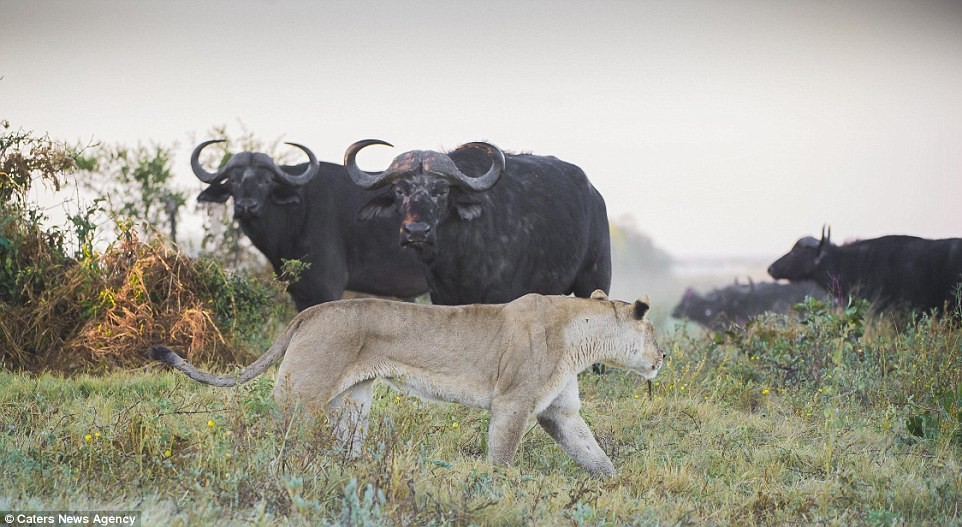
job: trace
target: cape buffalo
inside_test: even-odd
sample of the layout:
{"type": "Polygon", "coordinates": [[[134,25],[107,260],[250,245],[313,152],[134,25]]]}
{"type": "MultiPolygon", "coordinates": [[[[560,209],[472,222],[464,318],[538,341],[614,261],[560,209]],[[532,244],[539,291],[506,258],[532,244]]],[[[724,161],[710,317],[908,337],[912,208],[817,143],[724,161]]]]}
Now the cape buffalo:
{"type": "Polygon", "coordinates": [[[962,238],[931,240],[911,236],[895,235],[854,242],[840,246],[833,245],[830,240],[830,231],[823,230],[821,240],[810,237],[799,239],[790,252],[773,263],[767,271],[774,279],[813,280],[828,291],[846,296],[853,295],[867,299],[879,310],[898,308],[926,311],[945,308],[946,302],[954,306],[956,290],[962,278],[962,238]]]}
{"type": "Polygon", "coordinates": [[[785,284],[772,282],[756,283],[750,281],[749,284],[735,284],[722,288],[717,288],[703,295],[699,294],[690,288],[686,290],[682,299],[672,312],[674,318],[687,318],[715,331],[726,330],[732,323],[742,325],[754,317],[766,312],[786,314],[791,312],[793,306],[810,296],[826,301],[831,299],[826,291],[811,281],[785,284]]]}
{"type": "Polygon", "coordinates": [[[610,241],[605,201],[580,168],[553,157],[506,154],[488,143],[468,143],[447,154],[431,151],[410,151],[397,156],[385,172],[369,173],[360,170],[354,160],[359,150],[373,144],[392,146],[380,140],[364,140],[351,145],[345,153],[345,167],[352,180],[364,190],[391,186],[391,192],[371,200],[359,213],[362,220],[400,216],[400,225],[395,223],[401,246],[414,249],[424,267],[432,301],[437,304],[504,303],[528,293],[567,294],[588,298],[595,289],[609,290],[611,275],[610,241]]]}
{"type": "Polygon", "coordinates": [[[283,259],[298,259],[310,263],[310,267],[288,289],[298,311],[319,303],[340,299],[345,289],[376,295],[410,298],[427,292],[427,286],[419,263],[414,256],[401,251],[396,244],[396,226],[386,219],[363,223],[356,220],[357,210],[378,194],[360,189],[351,183],[341,165],[318,162],[312,152],[304,146],[286,143],[303,151],[310,158],[308,163],[295,166],[278,166],[266,153],[238,152],[217,172],[209,172],[200,165],[199,156],[205,147],[223,140],[210,140],[197,145],[191,156],[191,165],[196,176],[210,186],[199,194],[198,201],[224,203],[230,196],[234,197],[234,217],[255,246],[266,256],[279,275],[283,259]]]}

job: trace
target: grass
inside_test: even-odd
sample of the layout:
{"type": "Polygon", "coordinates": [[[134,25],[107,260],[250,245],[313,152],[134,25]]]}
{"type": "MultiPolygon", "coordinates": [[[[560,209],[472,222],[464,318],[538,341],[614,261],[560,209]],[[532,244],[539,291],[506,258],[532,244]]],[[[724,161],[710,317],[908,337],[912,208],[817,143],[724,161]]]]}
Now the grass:
{"type": "Polygon", "coordinates": [[[372,430],[361,459],[349,461],[332,442],[327,425],[281,418],[269,397],[273,382],[267,375],[237,389],[212,389],[155,366],[98,377],[0,373],[0,471],[13,475],[0,481],[0,510],[140,510],[144,525],[717,525],[827,524],[832,525],[962,525],[962,450],[959,388],[962,384],[962,333],[957,322],[923,318],[898,327],[885,320],[865,320],[860,305],[836,311],[812,302],[804,306],[797,320],[768,316],[725,334],[708,337],[680,332],[664,339],[670,358],[650,400],[643,380],[624,372],[582,376],[583,415],[620,473],[610,480],[594,479],[565,455],[542,430],[532,423],[512,467],[493,467],[485,461],[487,413],[458,406],[426,403],[379,386],[372,415],[372,430]]]}

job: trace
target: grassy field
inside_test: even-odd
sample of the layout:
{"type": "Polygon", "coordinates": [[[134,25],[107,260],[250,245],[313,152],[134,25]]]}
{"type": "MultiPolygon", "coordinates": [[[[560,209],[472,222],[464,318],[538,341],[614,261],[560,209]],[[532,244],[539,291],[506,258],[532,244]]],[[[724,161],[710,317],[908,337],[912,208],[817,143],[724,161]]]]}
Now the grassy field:
{"type": "Polygon", "coordinates": [[[61,377],[0,372],[0,510],[142,510],[142,525],[775,525],[961,525],[962,481],[962,331],[957,323],[923,320],[895,326],[888,321],[864,320],[862,305],[838,311],[814,303],[804,305],[796,321],[770,316],[718,336],[663,335],[669,359],[650,400],[643,380],[622,371],[582,375],[583,414],[620,473],[610,480],[593,479],[532,422],[512,468],[496,468],[485,462],[487,413],[457,406],[426,403],[380,386],[372,416],[372,430],[362,458],[350,462],[332,442],[327,425],[282,419],[270,399],[273,378],[265,376],[237,389],[208,388],[155,365],[98,377],[61,377]]]}

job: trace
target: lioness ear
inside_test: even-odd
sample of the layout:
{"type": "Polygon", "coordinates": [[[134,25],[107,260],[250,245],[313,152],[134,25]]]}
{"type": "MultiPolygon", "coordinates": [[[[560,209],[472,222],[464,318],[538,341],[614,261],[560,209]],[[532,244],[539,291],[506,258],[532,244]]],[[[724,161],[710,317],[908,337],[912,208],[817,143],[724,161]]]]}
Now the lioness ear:
{"type": "Polygon", "coordinates": [[[648,311],[650,307],[650,301],[647,294],[640,299],[635,301],[633,305],[633,312],[632,314],[634,319],[639,320],[643,319],[645,315],[648,311]]]}
{"type": "Polygon", "coordinates": [[[597,290],[593,291],[590,297],[591,299],[600,300],[607,300],[608,298],[606,294],[603,290],[599,289],[595,289],[597,290]]]}

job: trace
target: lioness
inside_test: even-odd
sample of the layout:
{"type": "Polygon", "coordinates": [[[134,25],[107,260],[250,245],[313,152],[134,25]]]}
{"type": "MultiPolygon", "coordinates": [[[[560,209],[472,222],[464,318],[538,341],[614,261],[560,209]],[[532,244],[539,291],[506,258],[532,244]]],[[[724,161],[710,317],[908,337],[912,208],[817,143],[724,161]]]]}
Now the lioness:
{"type": "Polygon", "coordinates": [[[298,314],[269,350],[235,377],[200,372],[163,345],[150,348],[151,358],[163,361],[197,381],[217,386],[233,386],[253,379],[285,353],[272,394],[279,406],[290,408],[295,401],[333,416],[335,436],[354,456],[358,455],[366,432],[374,380],[380,378],[395,387],[428,400],[455,402],[491,410],[488,459],[495,464],[511,464],[527,422],[532,415],[573,459],[595,475],[615,475],[615,469],[581,417],[577,374],[595,362],[631,369],[649,380],[656,376],[664,361],[652,324],[644,318],[650,306],[646,297],[631,304],[608,300],[604,292],[597,289],[590,299],[529,294],[507,304],[451,306],[422,305],[375,299],[346,300],[316,305],[298,314]]]}

